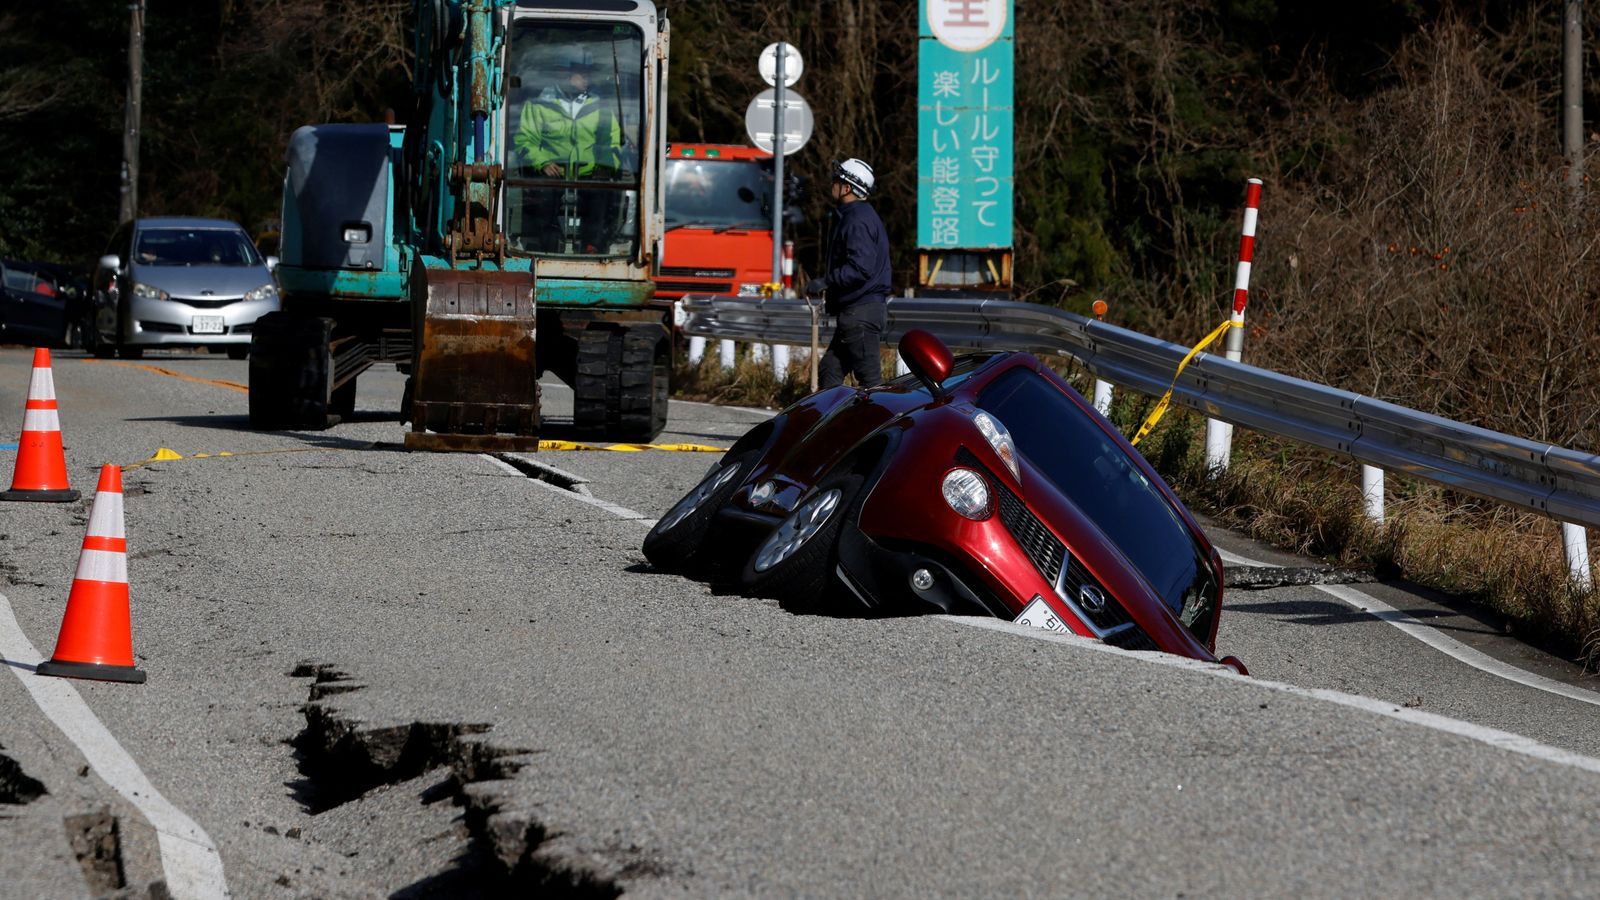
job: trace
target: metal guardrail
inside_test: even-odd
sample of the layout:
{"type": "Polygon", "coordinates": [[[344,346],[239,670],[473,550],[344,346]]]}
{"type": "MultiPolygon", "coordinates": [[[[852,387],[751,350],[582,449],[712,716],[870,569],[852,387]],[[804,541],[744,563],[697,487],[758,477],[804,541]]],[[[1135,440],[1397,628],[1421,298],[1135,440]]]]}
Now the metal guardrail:
{"type": "MultiPolygon", "coordinates": [[[[1490,431],[1393,404],[1202,353],[1189,364],[1174,386],[1174,400],[1206,416],[1341,454],[1378,468],[1429,481],[1576,524],[1600,528],[1600,456],[1490,431]]],[[[929,330],[953,347],[1063,354],[1075,358],[1099,379],[1157,397],[1167,389],[1188,348],[1060,310],[1019,302],[976,299],[890,298],[885,341],[894,345],[909,329],[929,330]]],[[[806,302],[699,295],[683,298],[690,335],[773,344],[810,345],[811,314],[806,302]]],[[[826,343],[832,331],[825,318],[821,323],[821,341],[826,343]]]]}

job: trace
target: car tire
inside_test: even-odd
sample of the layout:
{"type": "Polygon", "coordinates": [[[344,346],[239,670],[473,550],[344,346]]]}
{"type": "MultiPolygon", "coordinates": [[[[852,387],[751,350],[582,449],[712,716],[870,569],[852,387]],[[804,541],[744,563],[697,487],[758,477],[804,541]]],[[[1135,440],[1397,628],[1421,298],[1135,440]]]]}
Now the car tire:
{"type": "Polygon", "coordinates": [[[791,611],[807,613],[827,613],[843,608],[846,591],[835,575],[838,559],[838,541],[844,523],[859,514],[865,478],[857,472],[834,474],[824,479],[758,547],[745,564],[741,579],[745,591],[754,596],[774,598],[791,611]],[[780,545],[783,549],[777,561],[769,561],[768,553],[778,552],[780,545]]]}
{"type": "Polygon", "coordinates": [[[705,577],[714,573],[724,559],[719,558],[715,548],[707,546],[706,538],[715,515],[728,501],[753,468],[760,455],[759,451],[751,450],[732,457],[724,456],[694,488],[658,520],[644,540],[643,551],[652,566],[661,571],[693,577],[705,577]]]}
{"type": "Polygon", "coordinates": [[[135,346],[125,345],[121,345],[116,348],[117,355],[123,359],[136,360],[144,358],[144,348],[135,346]]]}

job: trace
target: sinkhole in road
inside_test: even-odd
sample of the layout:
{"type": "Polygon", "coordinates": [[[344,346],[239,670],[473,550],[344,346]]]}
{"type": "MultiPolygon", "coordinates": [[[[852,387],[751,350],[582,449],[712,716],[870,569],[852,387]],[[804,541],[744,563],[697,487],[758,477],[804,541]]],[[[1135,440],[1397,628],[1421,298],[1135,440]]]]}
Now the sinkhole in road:
{"type": "Polygon", "coordinates": [[[313,679],[303,711],[306,726],[287,743],[294,747],[304,782],[295,786],[297,796],[312,816],[356,800],[381,787],[405,782],[432,770],[445,769],[451,774],[424,803],[439,799],[440,792],[463,810],[462,818],[470,836],[469,850],[455,860],[451,869],[396,892],[394,896],[431,896],[439,887],[469,885],[487,895],[616,898],[623,887],[577,863],[569,863],[540,852],[550,834],[544,823],[504,815],[491,790],[467,790],[467,785],[482,785],[511,778],[524,764],[517,759],[534,751],[492,747],[482,738],[491,728],[486,724],[413,721],[402,725],[372,727],[326,702],[332,697],[365,688],[334,666],[307,662],[290,672],[291,677],[313,679]]]}
{"type": "Polygon", "coordinates": [[[49,792],[41,782],[27,775],[16,760],[0,752],[0,804],[20,805],[30,803],[49,792]]]}

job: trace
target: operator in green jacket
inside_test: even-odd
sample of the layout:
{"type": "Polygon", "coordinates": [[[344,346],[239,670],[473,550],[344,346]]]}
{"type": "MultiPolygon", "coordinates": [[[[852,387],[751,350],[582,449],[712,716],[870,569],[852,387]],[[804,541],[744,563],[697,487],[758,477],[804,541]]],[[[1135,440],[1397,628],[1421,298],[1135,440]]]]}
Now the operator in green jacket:
{"type": "Polygon", "coordinates": [[[568,60],[562,83],[544,89],[537,98],[523,104],[519,129],[513,141],[524,163],[546,176],[575,180],[595,177],[597,168],[604,168],[599,177],[610,175],[618,166],[622,130],[613,104],[603,102],[589,91],[590,67],[579,58],[568,60]]]}
{"type": "MultiPolygon", "coordinates": [[[[531,175],[569,182],[589,180],[613,181],[620,165],[623,135],[614,100],[590,92],[591,63],[576,52],[562,62],[557,82],[523,105],[514,143],[524,170],[532,169],[531,175]]],[[[615,207],[613,190],[542,188],[529,190],[529,211],[540,251],[586,254],[609,252],[610,212],[615,207]],[[572,205],[575,200],[579,222],[577,236],[562,231],[560,205],[572,205]]]]}

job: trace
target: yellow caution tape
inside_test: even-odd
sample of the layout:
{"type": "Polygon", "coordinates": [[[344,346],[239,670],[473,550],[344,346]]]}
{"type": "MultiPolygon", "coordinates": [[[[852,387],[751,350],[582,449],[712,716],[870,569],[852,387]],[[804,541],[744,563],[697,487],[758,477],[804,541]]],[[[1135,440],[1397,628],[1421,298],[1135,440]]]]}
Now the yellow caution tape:
{"type": "Polygon", "coordinates": [[[196,453],[186,457],[169,448],[160,448],[147,459],[122,466],[124,471],[129,471],[143,467],[152,463],[164,461],[178,461],[186,459],[204,459],[297,453],[326,452],[340,452],[359,449],[372,449],[378,445],[374,443],[361,447],[309,447],[239,452],[221,451],[214,453],[196,453]]]}
{"type": "Polygon", "coordinates": [[[1168,408],[1177,381],[1186,367],[1195,356],[1232,327],[1240,327],[1241,324],[1230,319],[1225,321],[1191,349],[1178,366],[1171,384],[1154,409],[1143,422],[1130,443],[1136,445],[1160,420],[1168,408]]]}
{"type": "MultiPolygon", "coordinates": [[[[555,440],[540,440],[538,449],[542,451],[598,451],[631,452],[659,451],[668,452],[705,452],[724,453],[728,448],[687,443],[667,444],[627,444],[597,445],[555,440]]],[[[125,471],[134,470],[155,462],[265,455],[297,453],[340,451],[358,449],[372,449],[378,445],[374,443],[363,447],[346,448],[332,447],[311,447],[239,452],[222,451],[215,453],[195,453],[186,457],[169,448],[159,448],[147,459],[122,466],[125,471]]]]}
{"type": "Polygon", "coordinates": [[[728,448],[705,445],[683,443],[675,444],[646,444],[624,443],[605,445],[586,444],[561,440],[540,440],[539,451],[593,451],[640,452],[652,450],[668,452],[711,452],[722,453],[728,448]]]}

